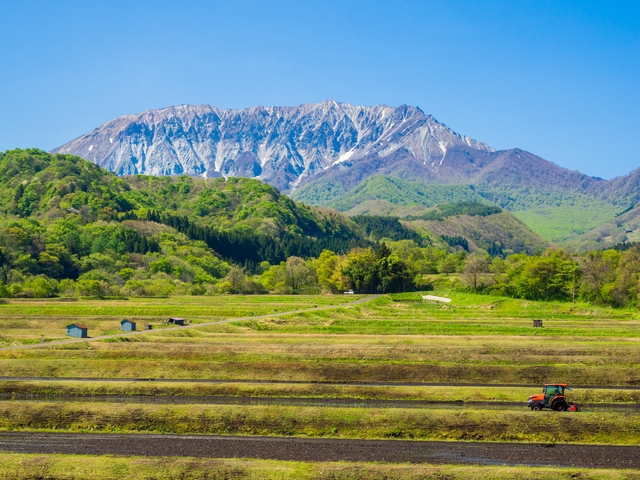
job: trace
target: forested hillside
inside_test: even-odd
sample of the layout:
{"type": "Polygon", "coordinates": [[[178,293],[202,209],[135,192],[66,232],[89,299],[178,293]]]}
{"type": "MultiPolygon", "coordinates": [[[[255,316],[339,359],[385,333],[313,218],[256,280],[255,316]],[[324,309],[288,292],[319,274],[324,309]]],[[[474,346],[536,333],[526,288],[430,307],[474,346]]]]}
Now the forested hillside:
{"type": "Polygon", "coordinates": [[[296,203],[262,182],[246,179],[196,179],[188,177],[141,177],[119,178],[91,163],[71,155],[51,155],[39,149],[9,151],[0,154],[0,279],[4,295],[46,296],[62,292],[99,295],[120,294],[159,294],[172,292],[178,287],[186,292],[204,291],[227,275],[235,263],[253,273],[261,262],[279,263],[293,256],[305,258],[318,257],[325,248],[343,254],[357,246],[366,247],[371,245],[354,222],[332,211],[322,211],[296,203]]]}
{"type": "Polygon", "coordinates": [[[430,184],[423,181],[408,180],[397,177],[379,174],[366,179],[348,192],[339,189],[337,185],[333,188],[329,180],[322,180],[312,183],[293,193],[292,198],[309,204],[327,206],[346,212],[365,202],[373,200],[382,200],[397,206],[421,205],[426,207],[430,207],[443,203],[454,203],[466,201],[481,201],[485,199],[469,185],[446,184],[448,185],[430,184]]]}
{"type": "Polygon", "coordinates": [[[438,204],[470,201],[493,204],[513,213],[532,230],[546,240],[569,245],[580,245],[578,237],[612,219],[627,205],[619,196],[615,199],[600,192],[600,186],[594,187],[592,193],[585,193],[585,188],[572,187],[570,182],[564,187],[532,180],[536,172],[519,171],[514,165],[509,171],[509,182],[503,179],[488,177],[493,180],[489,183],[485,177],[476,179],[467,184],[436,184],[424,179],[406,179],[380,174],[369,177],[349,190],[333,178],[323,178],[304,186],[292,194],[292,198],[313,205],[329,206],[350,215],[366,214],[407,216],[415,214],[410,210],[418,210],[418,206],[430,208],[438,204]]]}
{"type": "MultiPolygon", "coordinates": [[[[640,252],[635,245],[623,244],[615,250],[585,252],[577,257],[552,248],[530,233],[512,215],[493,205],[471,201],[438,204],[430,209],[422,207],[403,219],[386,216],[356,216],[349,218],[334,211],[300,205],[258,180],[136,176],[119,178],[78,157],[46,153],[39,150],[17,150],[0,153],[0,297],[107,296],[161,296],[178,294],[257,293],[338,293],[352,288],[356,293],[383,293],[432,288],[437,286],[535,299],[580,299],[618,306],[638,304],[640,252]]],[[[636,211],[632,209],[619,219],[635,228],[636,211]]]]}
{"type": "Polygon", "coordinates": [[[510,213],[495,206],[474,202],[462,202],[455,204],[443,204],[416,215],[411,215],[404,217],[404,221],[420,232],[429,232],[445,239],[448,244],[453,246],[458,245],[471,252],[478,250],[484,250],[493,256],[524,252],[534,254],[541,252],[551,245],[532,232],[519,220],[510,213]]]}

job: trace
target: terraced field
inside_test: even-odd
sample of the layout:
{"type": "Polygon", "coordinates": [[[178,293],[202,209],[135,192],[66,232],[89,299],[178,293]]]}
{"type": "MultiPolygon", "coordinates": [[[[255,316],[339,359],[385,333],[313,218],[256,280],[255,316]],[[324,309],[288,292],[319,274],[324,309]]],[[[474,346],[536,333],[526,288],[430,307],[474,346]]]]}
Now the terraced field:
{"type": "MultiPolygon", "coordinates": [[[[438,291],[453,298],[449,306],[423,302],[419,293],[385,296],[354,305],[355,296],[237,296],[64,302],[14,300],[0,305],[0,333],[4,347],[32,347],[0,350],[0,432],[46,432],[227,435],[365,440],[458,441],[554,444],[640,445],[640,316],[638,312],[564,303],[543,303],[438,291]],[[528,412],[522,404],[546,382],[564,382],[577,386],[569,398],[585,405],[582,413],[528,412]],[[90,336],[115,333],[122,317],[155,325],[148,334],[54,345],[48,343],[64,339],[64,325],[76,322],[88,325],[90,336]],[[187,317],[194,328],[168,329],[163,321],[170,316],[187,317]],[[392,405],[374,402],[438,402],[430,406],[392,405]],[[144,402],[151,397],[174,398],[175,402],[144,402]],[[545,327],[533,328],[532,319],[542,319],[545,327]],[[229,323],[201,326],[197,324],[222,320],[229,323]],[[290,399],[309,399],[293,405],[290,399]]],[[[334,478],[373,478],[380,467],[355,465],[343,470],[328,466],[334,478]]],[[[521,471],[507,467],[483,467],[473,474],[478,478],[524,478],[521,471]]],[[[612,463],[604,478],[629,478],[630,473],[612,463]]],[[[432,471],[463,478],[458,467],[434,467],[432,471]]],[[[316,471],[304,464],[281,464],[283,471],[316,471]]],[[[69,460],[46,451],[52,470],[69,460]]],[[[412,467],[388,478],[407,478],[424,474],[412,467]]],[[[29,451],[1,454],[10,464],[29,451]]],[[[177,468],[183,460],[167,460],[177,468]]],[[[518,465],[518,459],[503,462],[518,465]]]]}

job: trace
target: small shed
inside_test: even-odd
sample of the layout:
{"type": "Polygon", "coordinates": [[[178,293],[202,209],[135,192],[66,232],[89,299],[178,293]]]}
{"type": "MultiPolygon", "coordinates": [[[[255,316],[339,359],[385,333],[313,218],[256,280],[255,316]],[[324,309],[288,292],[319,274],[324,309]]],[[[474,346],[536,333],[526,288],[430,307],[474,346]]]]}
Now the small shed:
{"type": "Polygon", "coordinates": [[[67,326],[67,336],[70,336],[78,338],[88,338],[88,327],[78,324],[72,324],[67,326]]]}
{"type": "Polygon", "coordinates": [[[171,324],[183,326],[187,324],[187,320],[184,318],[170,317],[168,321],[169,324],[171,324]]]}
{"type": "Polygon", "coordinates": [[[537,328],[539,327],[543,327],[543,321],[539,319],[534,319],[533,322],[533,327],[537,328]]]}
{"type": "Polygon", "coordinates": [[[127,319],[125,319],[121,321],[121,325],[120,329],[123,331],[128,332],[136,331],[136,322],[131,321],[127,319]]]}

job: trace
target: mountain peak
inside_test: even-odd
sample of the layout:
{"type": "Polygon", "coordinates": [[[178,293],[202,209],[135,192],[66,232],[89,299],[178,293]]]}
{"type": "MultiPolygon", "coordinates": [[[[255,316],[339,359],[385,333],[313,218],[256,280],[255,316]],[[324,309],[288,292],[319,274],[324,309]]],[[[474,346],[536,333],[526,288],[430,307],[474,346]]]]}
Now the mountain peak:
{"type": "Polygon", "coordinates": [[[386,105],[356,106],[329,99],[319,103],[287,107],[269,107],[257,106],[239,110],[223,109],[208,105],[179,105],[120,117],[58,148],[53,152],[72,153],[87,159],[119,175],[135,174],[166,175],[184,174],[209,177],[230,176],[259,178],[286,192],[295,189],[304,180],[333,167],[345,169],[364,158],[386,159],[391,162],[399,155],[412,155],[420,167],[435,172],[449,150],[457,147],[492,153],[492,148],[480,142],[458,134],[415,106],[405,105],[391,107],[386,105]]]}

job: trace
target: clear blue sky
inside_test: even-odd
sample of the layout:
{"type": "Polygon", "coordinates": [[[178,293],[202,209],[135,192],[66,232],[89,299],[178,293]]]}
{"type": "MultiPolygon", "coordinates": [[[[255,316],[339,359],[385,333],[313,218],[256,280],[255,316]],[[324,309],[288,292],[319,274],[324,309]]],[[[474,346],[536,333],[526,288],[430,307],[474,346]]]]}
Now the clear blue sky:
{"type": "Polygon", "coordinates": [[[333,99],[354,104],[416,105],[459,132],[501,149],[521,147],[563,166],[606,178],[624,174],[640,166],[640,1],[457,1],[453,0],[325,1],[129,1],[57,1],[0,0],[0,151],[21,146],[51,149],[120,115],[178,104],[211,104],[228,109],[262,105],[291,105],[333,99]]]}

